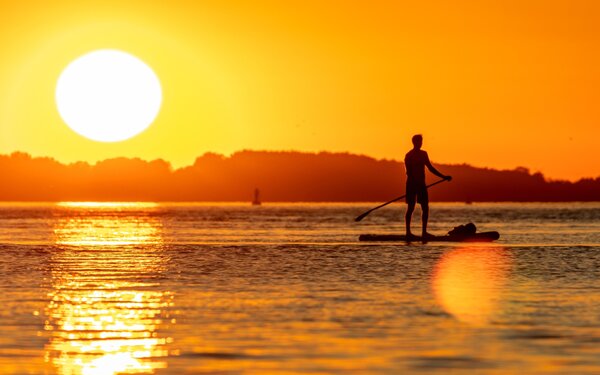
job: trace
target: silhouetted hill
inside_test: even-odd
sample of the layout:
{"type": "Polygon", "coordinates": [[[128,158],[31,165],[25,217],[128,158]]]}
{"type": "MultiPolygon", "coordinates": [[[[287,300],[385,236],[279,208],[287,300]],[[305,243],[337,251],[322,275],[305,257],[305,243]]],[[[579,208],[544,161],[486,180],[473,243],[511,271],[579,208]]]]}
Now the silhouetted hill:
{"type": "MultiPolygon", "coordinates": [[[[212,153],[198,157],[193,165],[175,170],[166,161],[158,160],[149,162],[138,159],[120,158],[105,160],[92,165],[82,162],[66,165],[49,158],[33,158],[23,152],[0,156],[0,172],[4,182],[0,187],[0,201],[83,201],[98,200],[139,201],[251,201],[254,188],[259,187],[264,201],[385,201],[404,193],[405,176],[403,163],[391,160],[377,160],[371,157],[342,153],[319,152],[321,153],[242,151],[227,157],[212,153]]],[[[498,170],[461,165],[437,164],[442,171],[453,176],[455,180],[432,189],[430,195],[435,201],[600,201],[600,179],[583,179],[574,183],[566,181],[547,181],[540,173],[532,174],[526,169],[498,170]]],[[[436,177],[429,175],[429,182],[435,181],[436,177]]]]}

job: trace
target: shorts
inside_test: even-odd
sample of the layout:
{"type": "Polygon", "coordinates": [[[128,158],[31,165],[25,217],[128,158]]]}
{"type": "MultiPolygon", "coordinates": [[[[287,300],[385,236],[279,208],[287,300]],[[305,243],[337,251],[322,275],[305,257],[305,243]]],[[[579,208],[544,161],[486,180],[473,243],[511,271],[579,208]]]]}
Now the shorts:
{"type": "Polygon", "coordinates": [[[406,184],[406,204],[414,204],[418,203],[422,205],[427,205],[429,202],[428,195],[428,191],[426,186],[421,184],[417,185],[411,184],[406,184]]]}

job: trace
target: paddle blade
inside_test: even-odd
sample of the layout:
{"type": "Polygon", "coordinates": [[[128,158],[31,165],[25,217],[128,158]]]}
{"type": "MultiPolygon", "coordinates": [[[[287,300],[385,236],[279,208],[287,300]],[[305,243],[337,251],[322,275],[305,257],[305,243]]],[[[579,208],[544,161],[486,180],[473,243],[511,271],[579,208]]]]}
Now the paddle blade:
{"type": "Polygon", "coordinates": [[[358,222],[365,218],[371,211],[368,211],[364,213],[355,218],[355,222],[358,222]]]}

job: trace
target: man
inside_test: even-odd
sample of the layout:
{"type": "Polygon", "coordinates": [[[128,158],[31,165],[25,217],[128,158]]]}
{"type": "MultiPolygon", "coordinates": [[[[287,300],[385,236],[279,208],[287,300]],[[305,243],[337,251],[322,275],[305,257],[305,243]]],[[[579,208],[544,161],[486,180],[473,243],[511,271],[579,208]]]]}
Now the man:
{"type": "Polygon", "coordinates": [[[405,218],[406,226],[406,236],[410,239],[413,235],[410,228],[412,215],[417,202],[421,205],[422,211],[422,239],[433,236],[427,232],[427,227],[429,208],[428,193],[425,180],[425,166],[435,175],[446,180],[451,181],[452,177],[444,175],[431,165],[427,152],[421,149],[423,141],[422,135],[419,134],[412,137],[413,149],[406,154],[404,161],[407,175],[406,186],[406,196],[407,210],[405,218]]]}

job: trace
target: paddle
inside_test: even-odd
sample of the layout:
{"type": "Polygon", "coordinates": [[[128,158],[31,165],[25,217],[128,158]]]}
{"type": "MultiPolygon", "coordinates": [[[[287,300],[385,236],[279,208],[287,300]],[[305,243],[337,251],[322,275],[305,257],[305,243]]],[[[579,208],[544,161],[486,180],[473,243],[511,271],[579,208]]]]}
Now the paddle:
{"type": "MultiPolygon", "coordinates": [[[[358,222],[365,218],[368,215],[372,212],[378,209],[397,201],[404,198],[406,194],[401,196],[382,204],[367,211],[355,218],[355,221],[358,222]]],[[[429,188],[442,182],[446,181],[446,179],[442,179],[434,183],[427,185],[426,188],[429,188]]]]}

